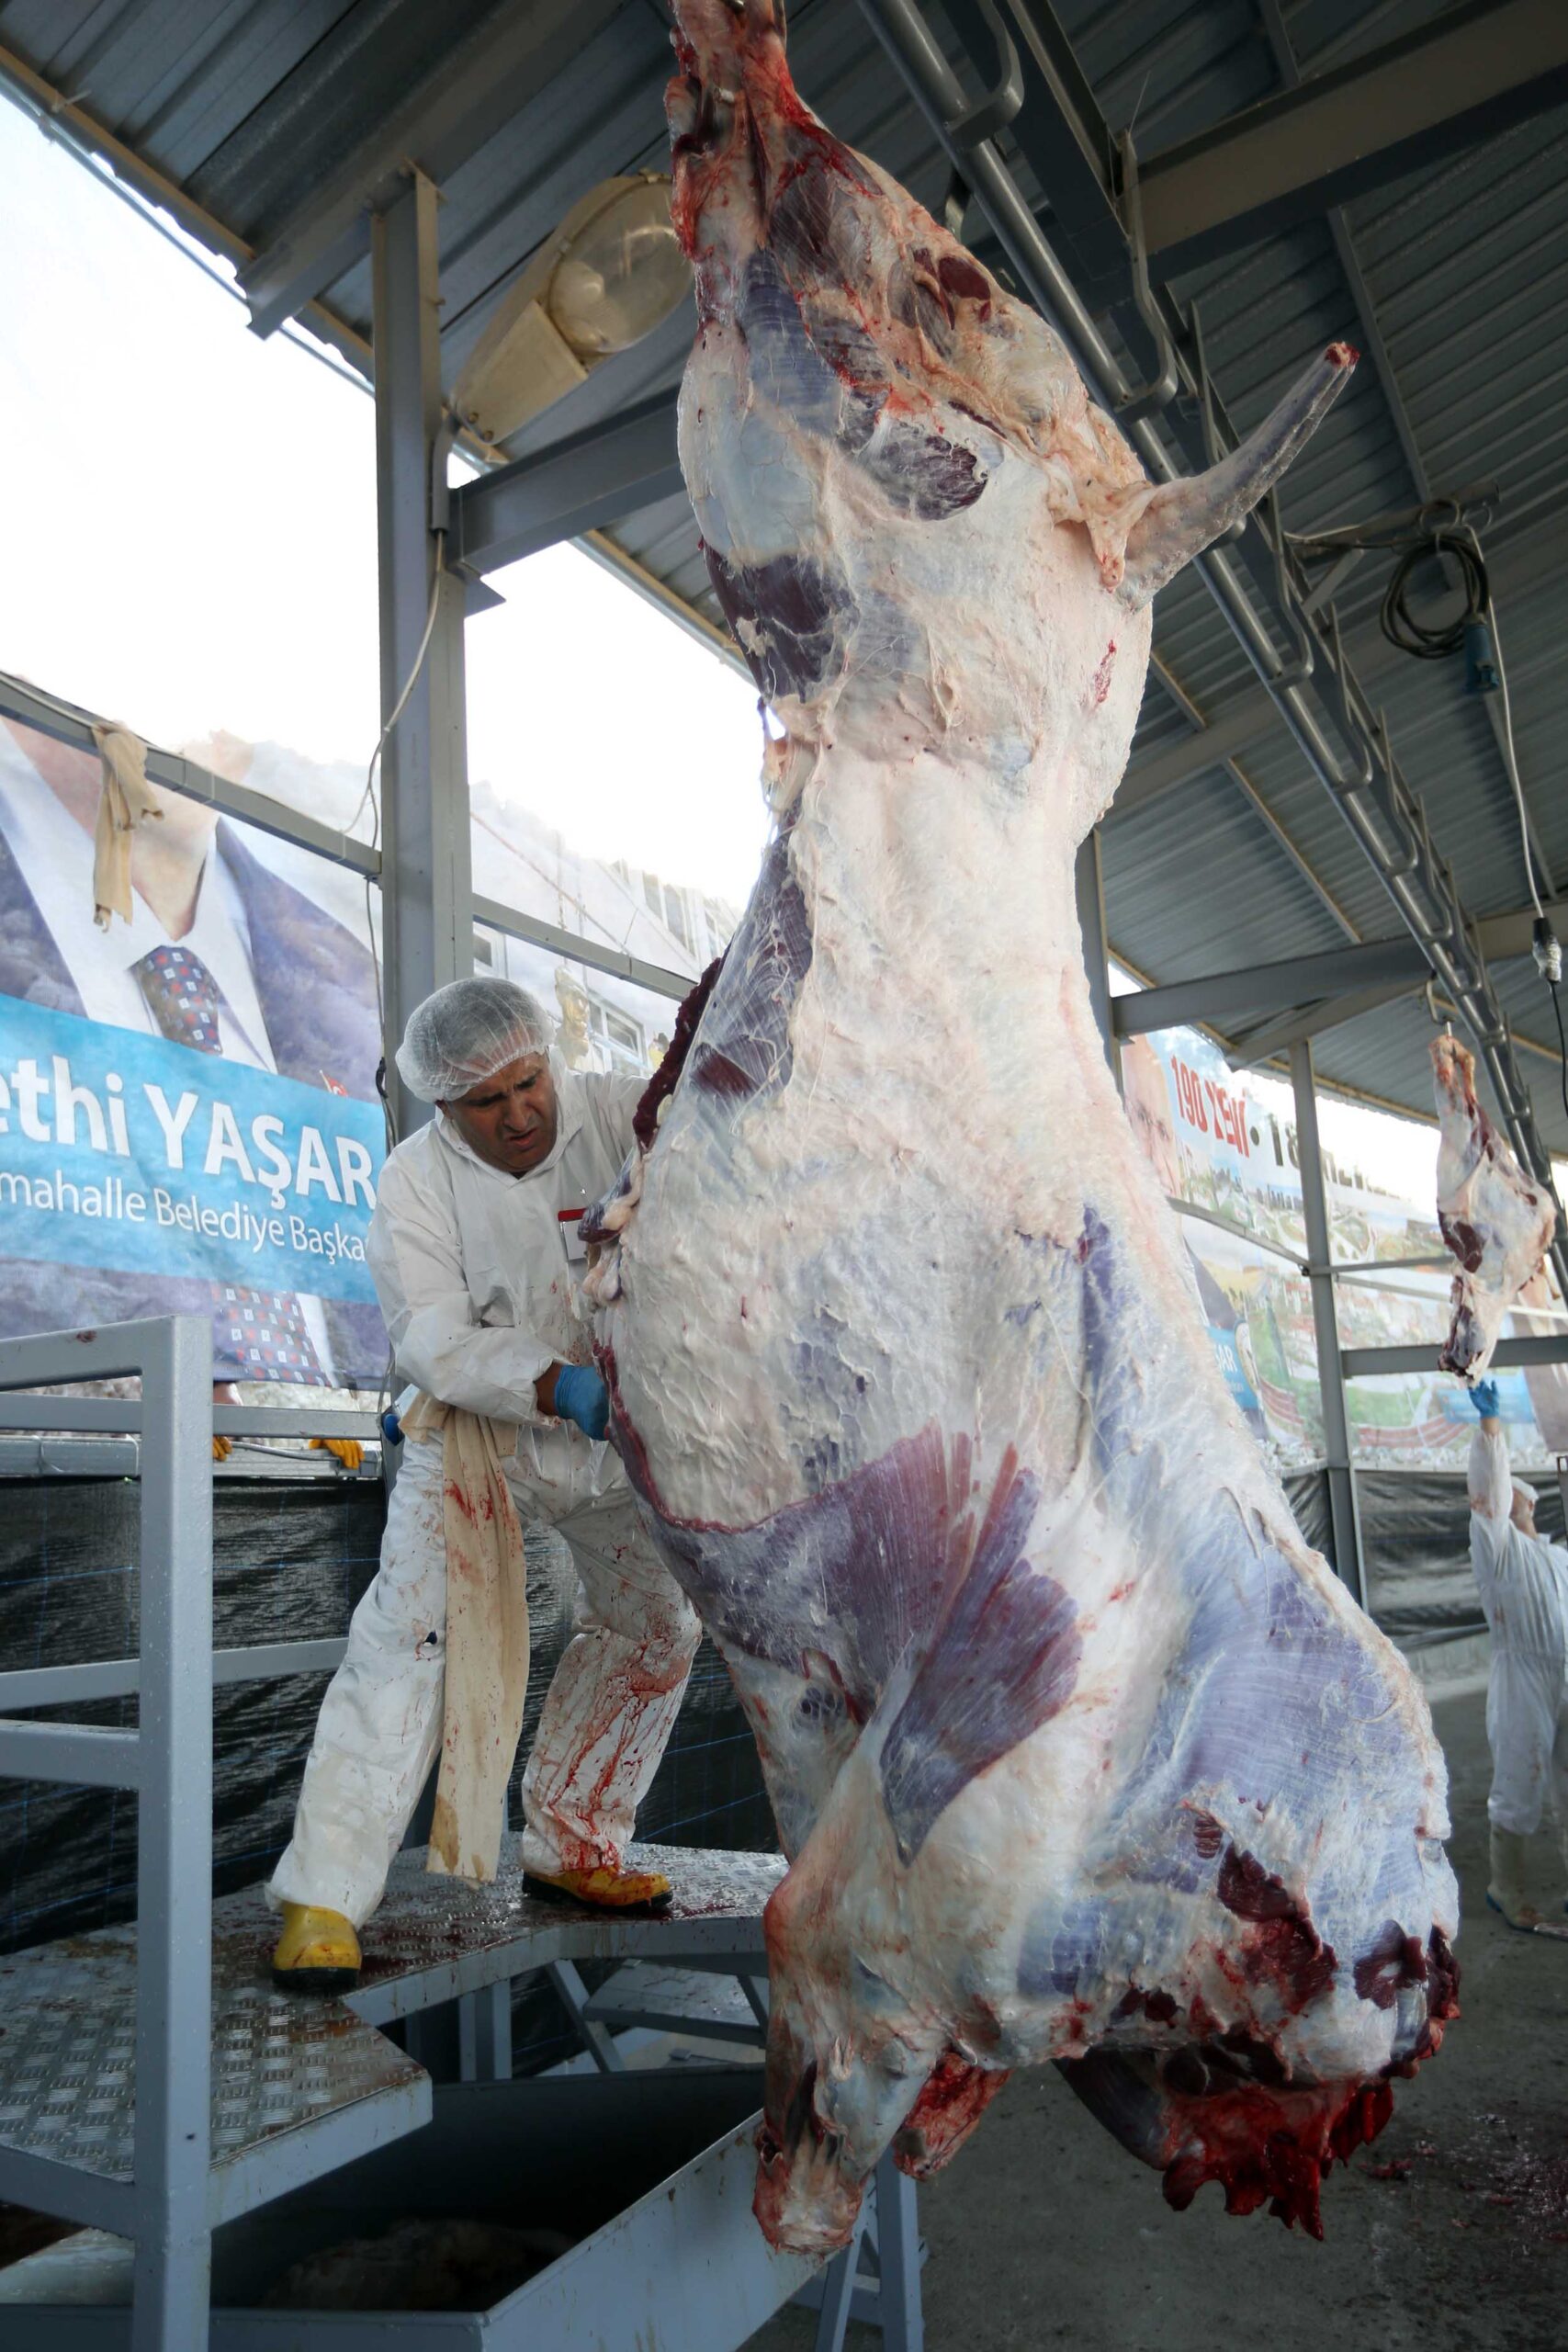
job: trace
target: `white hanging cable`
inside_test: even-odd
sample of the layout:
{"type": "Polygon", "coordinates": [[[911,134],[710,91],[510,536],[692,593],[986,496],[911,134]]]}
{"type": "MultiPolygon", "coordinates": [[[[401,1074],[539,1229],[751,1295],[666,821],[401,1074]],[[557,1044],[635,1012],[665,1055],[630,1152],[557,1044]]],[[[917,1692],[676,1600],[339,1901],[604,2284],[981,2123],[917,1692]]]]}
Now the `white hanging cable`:
{"type": "MultiPolygon", "coordinates": [[[[445,531],[435,532],[435,567],[424,627],[412,664],[380,733],[367,766],[365,786],[345,831],[351,834],[368,803],[372,811],[371,847],[378,846],[380,839],[380,804],[376,786],[377,770],[389,740],[400,718],[423,669],[434,632],[444,576],[445,531]]],[[[385,1037],[385,1002],[381,960],[376,944],[371,875],[365,875],[367,940],[371,955],[378,1020],[385,1037]]],[[[389,1093],[382,1096],[389,1150],[398,1142],[389,1093]]]]}
{"type": "Polygon", "coordinates": [[[369,801],[373,811],[372,846],[377,846],[379,837],[379,804],[374,789],[376,771],[386,745],[404,709],[421,673],[434,631],[444,571],[445,531],[437,531],[435,562],[429,605],[423,634],[412,666],[392,709],[384,725],[367,767],[365,787],[345,831],[351,834],[369,801]]]}
{"type": "MultiPolygon", "coordinates": [[[[1517,806],[1522,852],[1529,890],[1538,922],[1546,920],[1537,878],[1536,863],[1529,837],[1529,820],[1516,750],[1507,673],[1495,596],[1490,599],[1486,620],[1495,658],[1501,695],[1505,763],[1517,806]]],[[[1472,526],[1467,526],[1465,534],[1479,560],[1483,560],[1480,542],[1472,526]]]]}
{"type": "MultiPolygon", "coordinates": [[[[434,576],[425,623],[414,660],[378,738],[367,766],[365,787],[345,831],[352,833],[368,803],[372,810],[371,847],[378,846],[380,839],[380,807],[376,786],[377,771],[385,748],[401,717],[421,673],[433,638],[444,577],[445,531],[437,531],[434,576]]],[[[371,955],[379,1027],[385,1038],[385,1002],[381,961],[376,943],[371,875],[365,876],[367,942],[371,955]]],[[[389,1414],[395,1374],[395,1357],[389,1352],[378,1394],[376,1411],[378,1424],[384,1424],[389,1414]]],[[[389,1153],[398,1142],[390,1094],[383,1090],[382,1105],[389,1153]]]]}

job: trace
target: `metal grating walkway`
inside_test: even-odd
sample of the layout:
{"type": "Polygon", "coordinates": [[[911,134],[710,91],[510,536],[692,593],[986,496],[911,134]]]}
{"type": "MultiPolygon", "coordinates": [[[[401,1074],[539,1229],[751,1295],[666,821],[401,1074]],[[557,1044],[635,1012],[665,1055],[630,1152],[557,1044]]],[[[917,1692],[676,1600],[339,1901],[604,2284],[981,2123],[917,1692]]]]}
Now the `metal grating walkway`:
{"type": "MultiPolygon", "coordinates": [[[[365,1929],[362,1986],[347,2002],[276,1992],[266,1965],[277,1927],[258,1886],[217,1902],[213,1916],[210,2222],[226,2221],[430,2120],[432,2086],[424,2070],[378,2030],[379,2025],[555,1962],[761,1952],[761,1911],[785,1868],[782,1857],[648,1846],[632,1849],[635,1867],[664,1869],[677,1890],[671,1911],[658,1918],[620,1919],[523,1892],[519,1837],[506,1837],[498,1881],[482,1888],[425,1872],[423,1849],[398,1856],[383,1905],[365,1929]]],[[[8,2154],[70,2165],[109,2182],[131,2181],[135,2100],[136,1928],[128,1926],[51,1943],[0,1961],[0,2177],[8,2154]]]]}

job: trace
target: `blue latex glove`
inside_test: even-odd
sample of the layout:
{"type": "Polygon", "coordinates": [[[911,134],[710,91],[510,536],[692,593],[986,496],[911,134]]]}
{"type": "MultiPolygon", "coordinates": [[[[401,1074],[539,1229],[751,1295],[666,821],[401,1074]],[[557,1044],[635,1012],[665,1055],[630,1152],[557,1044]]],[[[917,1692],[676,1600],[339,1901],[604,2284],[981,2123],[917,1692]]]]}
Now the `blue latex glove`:
{"type": "Polygon", "coordinates": [[[403,1442],[401,1428],[395,1410],[389,1409],[380,1417],[380,1427],[384,1442],[395,1445],[400,1445],[403,1442]]]}
{"type": "Polygon", "coordinates": [[[1478,1414],[1483,1418],[1500,1418],[1499,1394],[1496,1383],[1492,1380],[1483,1380],[1475,1384],[1470,1390],[1471,1401],[1478,1414]]]}
{"type": "Polygon", "coordinates": [[[606,1386],[597,1372],[592,1368],[567,1364],[558,1369],[555,1381],[554,1402],[556,1416],[572,1420],[591,1440],[601,1441],[606,1436],[609,1416],[609,1403],[606,1386]]]}

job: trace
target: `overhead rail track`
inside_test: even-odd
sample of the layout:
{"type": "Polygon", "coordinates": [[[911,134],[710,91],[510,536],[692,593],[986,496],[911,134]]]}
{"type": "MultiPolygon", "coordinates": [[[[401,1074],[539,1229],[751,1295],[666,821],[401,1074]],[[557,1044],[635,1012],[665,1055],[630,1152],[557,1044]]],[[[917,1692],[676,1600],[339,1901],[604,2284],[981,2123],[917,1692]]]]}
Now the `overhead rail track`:
{"type": "MultiPolygon", "coordinates": [[[[952,0],[949,11],[986,97],[977,107],[943,54],[917,0],[858,0],[963,183],[980,206],[1021,289],[1066,341],[1096,399],[1118,419],[1156,481],[1214,464],[1239,442],[1204,362],[1201,318],[1150,284],[1133,141],[1113,140],[1046,0],[952,0]],[[996,140],[1004,127],[1051,196],[1096,240],[1101,264],[1119,236],[1129,340],[1153,353],[1148,381],[1134,384],[1043,233],[996,140]],[[1118,156],[1115,190],[1097,165],[1118,156]],[[1174,456],[1153,421],[1157,414],[1180,449],[1174,456]]],[[[1227,543],[1210,548],[1195,565],[1293,738],[1346,820],[1477,1046],[1514,1149],[1536,1180],[1551,1189],[1551,1170],[1474,926],[1394,756],[1384,724],[1348,667],[1333,604],[1309,612],[1308,585],[1283,528],[1277,494],[1269,493],[1237,536],[1250,575],[1245,580],[1227,543]]],[[[1568,1295],[1568,1241],[1561,1208],[1551,1254],[1560,1284],[1568,1295]]]]}

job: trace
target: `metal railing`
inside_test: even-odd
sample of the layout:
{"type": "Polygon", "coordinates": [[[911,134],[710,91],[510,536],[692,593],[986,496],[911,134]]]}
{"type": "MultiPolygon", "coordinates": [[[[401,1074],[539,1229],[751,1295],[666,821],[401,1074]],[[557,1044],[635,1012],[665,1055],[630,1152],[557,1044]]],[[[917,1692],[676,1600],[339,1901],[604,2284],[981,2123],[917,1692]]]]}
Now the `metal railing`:
{"type": "MultiPolygon", "coordinates": [[[[145,761],[148,776],[166,788],[198,801],[380,885],[383,861],[380,851],[245,786],[237,784],[183,756],[152,746],[145,761]]],[[[472,902],[473,920],[497,932],[678,1001],[690,991],[695,978],[647,963],[612,944],[573,933],[475,893],[472,902]]],[[[96,756],[92,714],[62,699],[47,695],[0,671],[0,713],[96,756]]]]}
{"type": "MultiPolygon", "coordinates": [[[[141,1488],[139,1533],[140,1647],[137,1657],[0,1671],[0,1777],[134,1791],[138,1801],[135,2113],[131,2179],[115,2178],[28,2151],[0,2145],[0,2197],[135,2240],[132,2352],[186,2352],[206,2341],[210,2245],[212,1695],[215,1686],[335,1668],[346,1645],[341,1637],[213,1650],[211,1440],[216,1425],[236,1425],[247,1434],[286,1417],[263,1408],[213,1408],[209,1320],[183,1317],[0,1341],[0,1410],[47,1425],[140,1431],[141,1488]],[[4,1711],[85,1704],[136,1693],[141,1702],[137,1730],[19,1721],[4,1711]],[[18,1409],[6,1393],[65,1381],[141,1375],[141,1398],[28,1397],[18,1409]]],[[[304,1412],[312,1429],[358,1435],[373,1415],[304,1412]]]]}
{"type": "MultiPolygon", "coordinates": [[[[0,1341],[0,1390],[140,1374],[143,1386],[140,1532],[140,1654],[134,1668],[141,1710],[136,1731],[0,1719],[0,1776],[136,1792],[138,1812],[135,2112],[132,2179],[114,2180],[39,2154],[0,2148],[0,2192],[17,2201],[136,2239],[131,2352],[186,2352],[206,2341],[210,2242],[209,2219],[212,1786],[211,1333],[207,1318],[179,1317],[0,1341]]],[[[91,1667],[0,1677],[0,1709],[105,1696],[91,1667]]]]}

